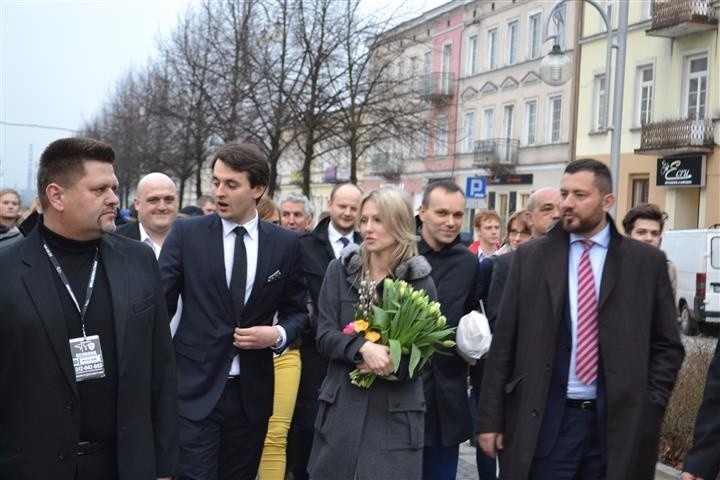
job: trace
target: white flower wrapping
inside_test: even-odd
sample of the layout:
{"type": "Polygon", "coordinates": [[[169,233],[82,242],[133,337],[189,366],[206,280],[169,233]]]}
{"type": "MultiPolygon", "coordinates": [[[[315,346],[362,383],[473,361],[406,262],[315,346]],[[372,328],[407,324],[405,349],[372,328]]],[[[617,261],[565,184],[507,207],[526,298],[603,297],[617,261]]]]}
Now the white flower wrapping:
{"type": "Polygon", "coordinates": [[[488,319],[483,313],[474,310],[460,318],[456,333],[456,349],[472,366],[489,351],[492,339],[488,319]]]}

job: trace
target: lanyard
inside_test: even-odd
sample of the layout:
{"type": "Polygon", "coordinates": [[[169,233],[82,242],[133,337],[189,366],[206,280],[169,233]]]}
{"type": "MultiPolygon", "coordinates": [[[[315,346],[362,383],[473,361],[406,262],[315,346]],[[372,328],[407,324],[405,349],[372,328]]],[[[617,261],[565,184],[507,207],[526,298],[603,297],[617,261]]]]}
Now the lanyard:
{"type": "Polygon", "coordinates": [[[84,318],[86,314],[90,301],[94,286],[98,262],[98,250],[96,249],[89,281],[86,292],[85,301],[81,309],[80,306],[65,274],[60,264],[51,251],[46,242],[43,242],[43,246],[49,259],[59,276],[75,305],[80,315],[82,331],[84,339],[87,340],[84,318]]]}

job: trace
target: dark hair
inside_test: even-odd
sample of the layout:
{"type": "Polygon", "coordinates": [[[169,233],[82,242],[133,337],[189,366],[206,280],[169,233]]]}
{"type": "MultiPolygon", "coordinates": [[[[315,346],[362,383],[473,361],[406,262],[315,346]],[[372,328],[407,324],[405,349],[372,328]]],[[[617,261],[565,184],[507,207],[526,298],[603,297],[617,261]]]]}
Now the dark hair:
{"type": "Polygon", "coordinates": [[[573,174],[582,171],[588,171],[593,173],[595,178],[595,183],[602,195],[613,193],[612,190],[612,181],[611,172],[605,164],[595,159],[589,158],[584,159],[578,159],[570,162],[566,167],[564,173],[567,174],[573,174]]]}
{"type": "Polygon", "coordinates": [[[189,217],[199,216],[203,216],[203,211],[200,207],[193,205],[186,205],[178,212],[189,217]]]}
{"type": "Polygon", "coordinates": [[[215,155],[212,162],[213,170],[217,161],[220,160],[234,171],[246,173],[251,187],[262,186],[268,186],[270,173],[269,168],[269,164],[266,157],[256,145],[249,143],[228,143],[221,148],[215,155]]]}
{"type": "Polygon", "coordinates": [[[45,191],[49,184],[56,183],[65,188],[69,188],[80,178],[85,174],[84,161],[98,161],[112,164],[115,159],[115,152],[109,144],[91,138],[65,138],[54,141],[46,147],[41,156],[37,176],[38,197],[43,208],[48,208],[48,201],[45,191]]]}
{"type": "Polygon", "coordinates": [[[645,219],[658,222],[660,226],[660,232],[662,233],[666,219],[667,221],[667,214],[661,211],[657,205],[649,203],[645,203],[637,205],[628,211],[622,221],[622,224],[626,234],[629,235],[634,228],[635,222],[639,219],[645,219]]]}
{"type": "Polygon", "coordinates": [[[439,180],[427,184],[424,190],[421,205],[426,208],[428,206],[430,194],[437,189],[441,189],[448,193],[461,193],[463,197],[465,197],[465,193],[457,184],[452,181],[448,180],[439,180]]]}
{"type": "Polygon", "coordinates": [[[333,200],[335,193],[342,187],[347,185],[351,185],[355,187],[362,196],[363,192],[362,189],[353,183],[349,181],[343,181],[335,184],[332,189],[330,195],[330,200],[333,200]]]}

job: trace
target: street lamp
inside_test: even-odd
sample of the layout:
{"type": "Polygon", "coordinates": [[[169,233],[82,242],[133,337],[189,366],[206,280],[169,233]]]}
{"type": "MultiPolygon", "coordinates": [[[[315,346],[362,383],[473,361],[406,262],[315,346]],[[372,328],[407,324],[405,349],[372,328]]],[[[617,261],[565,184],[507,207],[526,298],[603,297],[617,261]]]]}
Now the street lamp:
{"type": "MultiPolygon", "coordinates": [[[[604,23],[607,34],[607,43],[605,73],[606,84],[608,92],[605,97],[603,125],[601,131],[611,131],[610,168],[613,180],[613,193],[618,196],[620,151],[625,64],[626,54],[628,14],[628,2],[620,0],[619,4],[617,33],[613,33],[611,10],[612,6],[608,6],[608,14],[593,0],[582,0],[594,7],[600,15],[604,23]],[[608,124],[610,78],[612,73],[611,63],[612,57],[612,49],[616,49],[614,85],[612,90],[613,96],[613,111],[612,124],[608,124]]],[[[572,63],[567,55],[563,53],[557,41],[558,34],[549,35],[549,24],[559,7],[565,4],[568,0],[557,0],[550,10],[546,19],[544,31],[545,35],[544,41],[553,40],[553,47],[550,53],[541,61],[539,74],[543,81],[553,86],[558,86],[563,84],[570,78],[572,63]]],[[[617,211],[617,200],[610,213],[614,217],[617,211]]],[[[565,22],[562,17],[557,22],[565,22]]]]}

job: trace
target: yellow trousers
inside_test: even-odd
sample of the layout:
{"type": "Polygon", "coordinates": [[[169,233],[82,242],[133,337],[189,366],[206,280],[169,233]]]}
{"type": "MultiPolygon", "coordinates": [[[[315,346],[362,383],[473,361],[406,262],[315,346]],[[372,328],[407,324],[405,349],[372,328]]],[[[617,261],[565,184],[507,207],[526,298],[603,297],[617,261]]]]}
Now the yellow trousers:
{"type": "Polygon", "coordinates": [[[268,429],[265,441],[258,473],[258,480],[284,480],[286,468],[286,454],[287,438],[293,415],[300,380],[301,366],[300,354],[298,349],[289,349],[274,358],[274,373],[275,377],[274,386],[273,413],[269,420],[268,429]]]}

